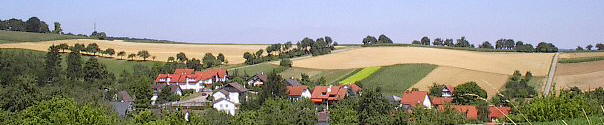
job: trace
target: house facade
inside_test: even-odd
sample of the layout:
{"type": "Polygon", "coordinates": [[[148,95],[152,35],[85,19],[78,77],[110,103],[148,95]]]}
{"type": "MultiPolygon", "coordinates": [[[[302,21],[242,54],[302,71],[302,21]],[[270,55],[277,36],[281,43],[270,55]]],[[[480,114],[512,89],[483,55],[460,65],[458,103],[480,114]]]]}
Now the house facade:
{"type": "Polygon", "coordinates": [[[430,97],[428,96],[428,92],[422,91],[407,91],[409,92],[404,92],[402,97],[401,100],[401,107],[403,107],[405,109],[409,110],[416,107],[417,106],[422,106],[429,109],[432,108],[432,103],[430,97]]]}
{"type": "Polygon", "coordinates": [[[307,99],[311,98],[312,95],[307,86],[301,85],[297,85],[299,86],[287,86],[288,94],[288,98],[291,100],[300,100],[305,98],[307,99]]]}
{"type": "Polygon", "coordinates": [[[251,86],[262,86],[266,81],[267,83],[268,78],[266,74],[262,73],[258,74],[253,77],[249,80],[247,84],[251,86]]]}
{"type": "Polygon", "coordinates": [[[247,99],[246,95],[245,93],[249,90],[245,88],[240,84],[235,82],[233,83],[229,83],[217,90],[212,94],[213,99],[215,100],[213,104],[214,108],[220,111],[224,111],[232,115],[235,115],[236,108],[241,104],[241,100],[247,99]]]}
{"type": "Polygon", "coordinates": [[[237,104],[227,99],[223,98],[222,98],[215,101],[214,102],[212,106],[215,109],[219,111],[222,111],[234,116],[236,112],[237,108],[238,110],[237,104]]]}
{"type": "Polygon", "coordinates": [[[443,97],[452,97],[454,93],[455,89],[453,86],[445,86],[447,87],[443,88],[441,97],[442,96],[443,97]]]}
{"type": "Polygon", "coordinates": [[[155,81],[156,84],[177,85],[183,90],[194,90],[198,92],[205,88],[211,87],[213,83],[218,82],[224,82],[228,80],[228,74],[227,70],[223,69],[213,69],[201,72],[196,72],[192,69],[176,69],[174,74],[159,74],[155,81]]]}

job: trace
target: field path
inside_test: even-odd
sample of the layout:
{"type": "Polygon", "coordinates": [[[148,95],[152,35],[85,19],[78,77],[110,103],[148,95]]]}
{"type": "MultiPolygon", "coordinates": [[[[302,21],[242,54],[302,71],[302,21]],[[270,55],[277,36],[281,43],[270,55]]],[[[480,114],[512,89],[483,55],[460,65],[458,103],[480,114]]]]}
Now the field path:
{"type": "MultiPolygon", "coordinates": [[[[272,61],[260,63],[251,65],[247,65],[238,67],[235,67],[228,70],[231,70],[243,68],[249,67],[265,63],[271,63],[269,64],[279,65],[280,61],[281,60],[274,60],[276,61],[272,61]]],[[[334,50],[329,54],[333,54],[348,51],[355,49],[361,48],[358,46],[350,46],[343,49],[340,49],[334,50]]],[[[310,55],[304,55],[306,56],[296,57],[291,59],[292,61],[297,60],[309,58],[314,56],[310,55]]],[[[326,55],[328,55],[327,53],[326,55]]],[[[323,56],[322,54],[321,56],[323,56]]]]}
{"type": "Polygon", "coordinates": [[[559,53],[556,53],[553,57],[552,62],[550,68],[550,70],[548,74],[548,78],[545,86],[544,93],[545,96],[548,96],[552,88],[552,83],[553,83],[556,70],[558,62],[558,59],[559,53]]]}

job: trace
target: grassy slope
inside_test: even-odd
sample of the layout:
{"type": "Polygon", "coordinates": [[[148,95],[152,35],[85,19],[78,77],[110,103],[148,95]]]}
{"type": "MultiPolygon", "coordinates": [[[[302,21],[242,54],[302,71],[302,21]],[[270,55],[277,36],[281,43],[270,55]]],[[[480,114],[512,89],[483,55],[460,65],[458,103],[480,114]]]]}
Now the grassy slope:
{"type": "Polygon", "coordinates": [[[603,123],[604,123],[604,117],[592,116],[589,117],[590,121],[589,123],[588,121],[585,117],[581,118],[564,120],[565,121],[559,120],[559,121],[541,122],[532,122],[532,124],[537,125],[565,125],[565,123],[569,125],[587,125],[591,123],[592,124],[597,125],[595,124],[599,125],[603,123]]]}
{"type": "Polygon", "coordinates": [[[361,81],[360,82],[364,88],[368,88],[381,87],[382,92],[386,95],[395,95],[400,96],[401,93],[407,89],[412,86],[423,78],[434,69],[438,66],[434,65],[428,64],[398,64],[400,65],[395,65],[383,67],[379,71],[375,73],[371,76],[361,81]]]}
{"type": "Polygon", "coordinates": [[[352,84],[356,82],[360,81],[369,77],[380,69],[382,67],[369,67],[365,68],[351,76],[341,81],[340,80],[340,84],[352,84]]]}
{"type": "Polygon", "coordinates": [[[334,83],[342,79],[346,78],[348,75],[353,73],[353,72],[358,69],[344,69],[330,70],[314,69],[294,67],[287,69],[283,69],[282,67],[268,63],[261,63],[263,64],[251,65],[252,66],[246,65],[241,65],[241,68],[236,67],[232,68],[229,69],[229,72],[234,73],[235,69],[237,69],[240,75],[244,75],[244,72],[248,74],[249,75],[253,75],[261,72],[268,73],[272,72],[273,69],[279,70],[283,70],[284,71],[279,74],[284,78],[289,78],[293,77],[295,78],[299,78],[301,77],[301,73],[305,73],[310,76],[311,80],[317,80],[324,76],[327,81],[327,83],[334,83]]]}
{"type": "Polygon", "coordinates": [[[279,68],[280,66],[269,64],[271,63],[260,63],[262,64],[250,65],[246,65],[242,67],[238,68],[233,68],[229,69],[230,74],[231,73],[235,73],[235,69],[238,70],[238,74],[241,75],[242,75],[245,73],[247,73],[249,75],[254,75],[262,72],[267,73],[269,73],[273,71],[273,69],[279,68]]]}
{"type": "MultiPolygon", "coordinates": [[[[160,62],[154,62],[150,61],[142,62],[133,61],[119,60],[107,58],[98,58],[99,62],[104,65],[105,65],[108,71],[113,73],[117,76],[125,70],[131,72],[131,71],[136,64],[142,64],[148,66],[152,66],[157,63],[162,63],[160,62]]],[[[39,54],[43,56],[47,53],[45,52],[22,49],[0,49],[0,51],[7,52],[30,52],[34,54],[39,54]]],[[[67,68],[66,67],[67,54],[63,54],[62,58],[63,60],[63,68],[67,68]]],[[[89,57],[83,56],[83,61],[89,60],[87,59],[91,57],[89,57]]]]}
{"type": "Polygon", "coordinates": [[[63,35],[47,33],[37,33],[23,32],[3,31],[0,30],[0,43],[5,43],[24,42],[28,42],[47,41],[54,40],[75,39],[87,39],[88,37],[77,36],[63,35]]]}

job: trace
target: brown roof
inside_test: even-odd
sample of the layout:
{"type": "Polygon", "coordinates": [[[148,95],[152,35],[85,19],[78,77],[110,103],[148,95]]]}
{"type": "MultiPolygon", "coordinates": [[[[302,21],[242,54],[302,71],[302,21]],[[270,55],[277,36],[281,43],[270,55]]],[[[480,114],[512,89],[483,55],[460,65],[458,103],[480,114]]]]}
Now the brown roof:
{"type": "Polygon", "coordinates": [[[122,101],[127,102],[133,102],[133,100],[130,95],[129,95],[127,91],[119,91],[118,94],[122,101]]]}
{"type": "Polygon", "coordinates": [[[422,91],[411,91],[407,92],[404,92],[402,97],[401,100],[401,104],[405,105],[409,105],[413,107],[414,107],[418,104],[421,104],[424,100],[425,98],[428,94],[428,92],[422,91]]]}
{"type": "MultiPolygon", "coordinates": [[[[472,120],[477,120],[478,118],[478,110],[476,106],[466,105],[451,105],[451,109],[452,108],[463,114],[465,114],[467,119],[472,120]]],[[[439,108],[440,111],[444,111],[445,110],[445,106],[444,105],[440,105],[439,108]]]]}
{"type": "Polygon", "coordinates": [[[455,87],[448,85],[445,87],[452,93],[454,93],[455,89],[455,87]]]}
{"type": "Polygon", "coordinates": [[[236,92],[240,93],[248,91],[248,89],[247,89],[240,84],[236,82],[231,82],[233,83],[229,83],[223,88],[226,89],[228,90],[226,91],[232,92],[236,92]]]}
{"type": "Polygon", "coordinates": [[[511,112],[511,108],[509,107],[500,107],[490,106],[489,109],[490,112],[489,117],[491,119],[497,119],[505,117],[505,116],[510,114],[511,112]]]}
{"type": "Polygon", "coordinates": [[[268,80],[268,78],[266,74],[257,74],[256,76],[263,82],[267,82],[268,80]]]}
{"type": "Polygon", "coordinates": [[[355,84],[352,84],[348,86],[356,93],[360,92],[361,90],[362,92],[362,88],[355,84]]]}
{"type": "Polygon", "coordinates": [[[319,104],[326,100],[331,101],[337,101],[345,98],[348,93],[347,89],[342,86],[316,86],[313,91],[312,93],[311,100],[312,101],[315,103],[319,103],[319,104]],[[328,91],[329,89],[329,93],[328,91]]]}
{"type": "Polygon", "coordinates": [[[432,97],[431,100],[433,105],[441,105],[449,103],[452,103],[453,99],[452,98],[436,97],[432,97]]]}
{"type": "Polygon", "coordinates": [[[289,96],[301,96],[304,91],[309,89],[308,88],[308,87],[303,85],[299,85],[297,86],[287,86],[287,89],[289,93],[289,96]]]}

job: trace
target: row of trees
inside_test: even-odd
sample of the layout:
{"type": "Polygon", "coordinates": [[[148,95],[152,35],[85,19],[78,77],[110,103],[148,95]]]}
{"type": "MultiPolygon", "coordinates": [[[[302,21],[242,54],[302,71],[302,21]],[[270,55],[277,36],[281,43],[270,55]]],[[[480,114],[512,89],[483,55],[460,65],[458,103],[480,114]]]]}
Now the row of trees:
{"type": "Polygon", "coordinates": [[[91,43],[87,45],[78,43],[74,44],[74,46],[69,46],[67,43],[63,43],[56,46],[59,49],[63,52],[65,52],[65,50],[69,50],[72,52],[76,51],[79,55],[82,52],[92,54],[92,56],[98,56],[95,54],[99,53],[101,57],[102,56],[104,55],[111,56],[115,55],[120,57],[121,60],[125,56],[133,61],[135,57],[139,57],[143,59],[143,61],[146,61],[146,59],[151,58],[154,60],[156,57],[151,55],[147,50],[142,50],[135,53],[128,54],[124,51],[120,51],[118,52],[114,49],[113,48],[101,49],[98,44],[94,43],[91,43]]]}
{"type": "MultiPolygon", "coordinates": [[[[547,52],[545,53],[553,52],[557,52],[558,48],[551,43],[541,42],[535,47],[531,44],[520,41],[515,41],[512,39],[500,39],[496,41],[494,47],[489,41],[485,41],[478,45],[478,48],[487,49],[510,50],[518,52],[547,52]]],[[[464,37],[458,38],[454,44],[453,39],[447,39],[435,38],[432,43],[430,38],[425,36],[420,39],[422,40],[416,40],[412,41],[412,44],[431,46],[431,42],[434,47],[435,46],[460,47],[471,48],[475,48],[474,44],[470,44],[468,40],[464,37]]]]}
{"type": "Polygon", "coordinates": [[[365,37],[362,41],[363,45],[367,45],[380,44],[392,44],[393,42],[392,40],[385,35],[383,34],[381,34],[378,38],[377,40],[374,36],[369,36],[365,37]]]}
{"type": "Polygon", "coordinates": [[[604,44],[600,43],[599,43],[594,46],[596,47],[595,49],[593,45],[589,44],[590,45],[585,46],[585,50],[583,47],[579,46],[577,46],[576,51],[585,51],[600,50],[598,51],[604,50],[604,44]]]}
{"type": "MultiPolygon", "coordinates": [[[[51,33],[48,25],[46,22],[42,21],[37,17],[32,17],[25,21],[24,21],[20,19],[16,19],[14,18],[6,20],[0,20],[0,30],[16,31],[25,32],[46,33],[51,33]]],[[[61,26],[59,22],[54,22],[54,29],[52,33],[61,34],[63,33],[62,30],[61,26]]]]}
{"type": "Polygon", "coordinates": [[[248,52],[244,53],[243,58],[246,59],[245,64],[251,65],[252,64],[256,64],[264,62],[269,61],[280,59],[297,57],[306,55],[310,55],[315,56],[327,54],[334,50],[338,43],[332,40],[332,38],[328,36],[324,36],[315,40],[309,38],[305,38],[302,40],[296,43],[296,47],[294,47],[292,42],[287,42],[283,44],[279,43],[270,45],[265,49],[261,49],[253,53],[248,52]],[[267,55],[264,55],[265,50],[267,55]]]}
{"type": "Polygon", "coordinates": [[[184,52],[179,52],[176,56],[176,58],[172,57],[169,57],[167,61],[169,62],[167,63],[183,64],[188,68],[194,69],[198,71],[207,68],[209,68],[225,64],[228,64],[228,59],[227,61],[224,55],[225,54],[220,53],[216,56],[215,56],[211,53],[205,53],[203,58],[201,60],[194,58],[189,59],[184,52]]]}
{"type": "MultiPolygon", "coordinates": [[[[436,38],[432,44],[435,46],[440,46],[457,47],[461,47],[474,48],[474,45],[469,43],[469,41],[464,37],[460,37],[462,38],[457,39],[455,44],[453,41],[453,39],[446,39],[436,38]]],[[[423,37],[419,40],[421,41],[415,40],[413,40],[412,43],[413,44],[430,46],[431,42],[430,38],[426,36],[423,37]]]]}

